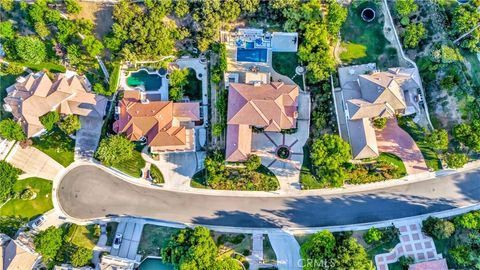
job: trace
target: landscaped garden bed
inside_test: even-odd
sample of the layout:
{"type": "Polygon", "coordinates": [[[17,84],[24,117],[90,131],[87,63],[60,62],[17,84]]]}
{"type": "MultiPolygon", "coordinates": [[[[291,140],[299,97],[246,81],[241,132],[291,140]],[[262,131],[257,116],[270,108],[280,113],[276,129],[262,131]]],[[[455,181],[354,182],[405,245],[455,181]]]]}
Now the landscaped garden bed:
{"type": "Polygon", "coordinates": [[[149,256],[160,256],[160,252],[161,248],[165,246],[170,237],[179,231],[179,229],[175,228],[159,226],[148,224],[146,224],[143,229],[142,234],[139,245],[138,252],[140,254],[144,257],[149,256]]]}
{"type": "Polygon", "coordinates": [[[13,191],[16,195],[0,208],[0,216],[15,216],[27,219],[28,220],[32,219],[44,213],[53,208],[52,197],[52,181],[34,177],[17,181],[13,187],[13,191]],[[25,197],[22,198],[22,194],[26,194],[25,190],[29,190],[31,195],[29,198],[25,197]]]}

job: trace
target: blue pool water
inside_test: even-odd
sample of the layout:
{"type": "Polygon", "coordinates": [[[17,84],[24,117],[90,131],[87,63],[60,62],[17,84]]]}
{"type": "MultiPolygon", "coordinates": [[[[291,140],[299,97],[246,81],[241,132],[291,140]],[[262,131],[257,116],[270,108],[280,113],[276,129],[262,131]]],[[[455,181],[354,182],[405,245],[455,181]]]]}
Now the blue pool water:
{"type": "Polygon", "coordinates": [[[172,265],[167,264],[163,263],[161,259],[149,258],[147,258],[141,263],[138,269],[141,270],[172,270],[174,269],[172,265]]]}
{"type": "Polygon", "coordinates": [[[131,74],[127,79],[127,84],[132,87],[135,87],[140,85],[144,85],[146,91],[155,91],[161,88],[162,84],[162,79],[159,75],[155,74],[150,74],[146,71],[145,70],[141,70],[131,74]]]}
{"type": "Polygon", "coordinates": [[[267,62],[267,49],[247,49],[237,48],[237,61],[242,62],[267,62]]]}

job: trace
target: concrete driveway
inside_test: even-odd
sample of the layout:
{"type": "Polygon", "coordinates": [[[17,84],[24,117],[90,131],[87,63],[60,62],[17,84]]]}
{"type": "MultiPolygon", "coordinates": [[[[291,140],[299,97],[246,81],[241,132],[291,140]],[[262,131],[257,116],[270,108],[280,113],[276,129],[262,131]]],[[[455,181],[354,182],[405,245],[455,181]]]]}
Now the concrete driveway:
{"type": "Polygon", "coordinates": [[[274,249],[277,259],[277,268],[280,270],[302,270],[302,261],[300,255],[300,247],[293,235],[283,232],[277,232],[275,233],[269,233],[268,236],[273,249],[274,249]]]}
{"type": "Polygon", "coordinates": [[[94,117],[80,116],[81,128],[78,132],[77,130],[75,145],[75,160],[84,159],[88,159],[92,158],[98,146],[99,141],[103,124],[103,119],[94,117]]]}
{"type": "Polygon", "coordinates": [[[297,119],[297,131],[292,134],[285,134],[274,132],[253,133],[252,138],[252,147],[253,153],[261,157],[263,165],[269,168],[277,177],[280,183],[280,189],[285,192],[292,190],[300,189],[299,177],[303,159],[303,147],[308,139],[309,135],[310,99],[310,94],[302,93],[299,95],[298,108],[299,115],[297,119]],[[290,155],[284,159],[278,157],[276,153],[280,147],[285,147],[289,149],[290,155]]]}
{"type": "Polygon", "coordinates": [[[408,133],[399,127],[396,119],[389,119],[385,128],[380,131],[376,131],[378,150],[381,152],[388,152],[397,155],[403,161],[406,168],[407,174],[415,174],[429,171],[421,152],[415,142],[408,133]]]}
{"type": "Polygon", "coordinates": [[[122,234],[122,241],[119,249],[115,249],[112,247],[110,254],[116,256],[123,258],[127,258],[131,260],[135,260],[137,256],[137,252],[142,233],[144,223],[126,222],[120,222],[117,227],[116,234],[122,234]]]}
{"type": "Polygon", "coordinates": [[[8,157],[6,161],[19,169],[23,170],[24,174],[22,177],[38,177],[46,179],[53,180],[55,177],[64,167],[51,158],[47,155],[34,147],[28,147],[23,149],[17,144],[8,157]]]}

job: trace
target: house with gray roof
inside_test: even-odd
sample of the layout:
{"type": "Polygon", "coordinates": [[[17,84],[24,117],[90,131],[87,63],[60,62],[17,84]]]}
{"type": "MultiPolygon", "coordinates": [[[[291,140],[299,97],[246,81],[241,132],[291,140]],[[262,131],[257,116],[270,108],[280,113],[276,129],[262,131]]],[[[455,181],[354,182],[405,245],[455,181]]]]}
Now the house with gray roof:
{"type": "Polygon", "coordinates": [[[340,94],[334,93],[337,110],[337,114],[345,117],[339,117],[340,133],[342,137],[350,143],[352,150],[352,155],[354,159],[376,158],[379,154],[375,130],[372,121],[377,118],[391,118],[397,115],[403,115],[417,112],[418,106],[412,97],[417,91],[419,87],[419,80],[414,75],[411,69],[397,68],[391,68],[386,71],[377,71],[375,65],[369,64],[365,65],[345,67],[339,69],[340,85],[340,94]],[[340,127],[343,123],[344,128],[340,127]]]}

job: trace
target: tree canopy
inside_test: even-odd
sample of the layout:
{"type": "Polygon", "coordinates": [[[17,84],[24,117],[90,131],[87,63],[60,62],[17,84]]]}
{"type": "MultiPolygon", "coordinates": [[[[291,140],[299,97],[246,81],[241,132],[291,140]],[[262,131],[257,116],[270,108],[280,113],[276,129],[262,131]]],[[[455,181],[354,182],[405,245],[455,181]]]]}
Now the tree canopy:
{"type": "Polygon", "coordinates": [[[448,132],[444,129],[435,129],[434,131],[428,134],[427,134],[425,139],[428,145],[437,150],[439,150],[444,151],[448,149],[449,140],[448,139],[448,132]]]}
{"type": "MultiPolygon", "coordinates": [[[[480,13],[474,5],[473,3],[467,3],[469,4],[459,5],[455,8],[453,15],[451,28],[452,35],[457,38],[473,29],[480,21],[480,13]]],[[[461,47],[465,48],[473,52],[480,52],[480,28],[476,28],[471,34],[462,39],[460,43],[461,47]]]]}
{"type": "Polygon", "coordinates": [[[64,2],[66,6],[67,12],[73,14],[79,14],[81,10],[81,6],[79,4],[76,0],[64,0],[64,2]]]}
{"type": "Polygon", "coordinates": [[[54,259],[57,253],[62,246],[63,242],[62,238],[63,234],[62,229],[51,226],[47,229],[37,234],[34,239],[35,249],[38,252],[42,255],[43,259],[47,262],[54,259]]]}
{"type": "Polygon", "coordinates": [[[47,131],[48,131],[52,130],[54,126],[60,119],[60,114],[56,111],[51,111],[40,117],[40,121],[47,131]]]}
{"type": "Polygon", "coordinates": [[[75,115],[67,115],[67,116],[63,118],[61,122],[58,124],[59,128],[67,134],[69,134],[69,135],[74,133],[81,128],[81,123],[79,117],[75,115]]]}
{"type": "Polygon", "coordinates": [[[11,119],[7,119],[0,121],[0,136],[8,140],[14,140],[21,141],[27,138],[22,128],[18,123],[11,119]]]}
{"type": "Polygon", "coordinates": [[[469,159],[467,155],[462,153],[448,153],[446,157],[446,162],[449,168],[461,168],[467,163],[469,159]]]}
{"type": "Polygon", "coordinates": [[[188,81],[189,69],[176,69],[178,70],[173,70],[169,76],[169,100],[178,101],[182,99],[184,94],[183,87],[188,84],[188,81]]]}
{"type": "Polygon", "coordinates": [[[474,119],[470,124],[464,123],[458,125],[453,128],[453,134],[454,138],[464,145],[472,150],[479,152],[480,150],[480,119],[474,119]]]}
{"type": "Polygon", "coordinates": [[[406,28],[404,33],[403,34],[403,42],[405,47],[408,48],[413,48],[417,47],[421,40],[425,39],[427,33],[423,23],[410,23],[406,28]]]}
{"type": "Polygon", "coordinates": [[[7,162],[2,160],[1,162],[0,160],[0,201],[2,202],[8,199],[11,195],[13,188],[13,187],[18,179],[18,177],[22,172],[20,169],[16,168],[7,162]]]}
{"type": "Polygon", "coordinates": [[[418,6],[415,2],[414,0],[396,0],[395,3],[394,7],[396,11],[399,15],[401,17],[407,17],[418,10],[418,6]]]}
{"type": "Polygon", "coordinates": [[[106,165],[109,166],[123,162],[129,160],[133,157],[134,149],[134,144],[129,140],[125,137],[121,135],[114,135],[104,139],[101,141],[96,153],[96,157],[106,165]]]}
{"type": "Polygon", "coordinates": [[[161,250],[161,255],[164,262],[172,264],[179,269],[189,269],[208,270],[212,269],[216,270],[225,269],[242,269],[240,265],[232,262],[231,259],[218,257],[218,249],[208,229],[204,227],[199,226],[194,229],[187,228],[180,230],[177,234],[173,235],[167,243],[161,250]],[[222,268],[227,265],[230,268],[222,268]]]}
{"type": "Polygon", "coordinates": [[[303,244],[302,244],[300,252],[303,260],[303,269],[308,270],[327,270],[332,269],[345,270],[349,269],[362,270],[371,270],[375,269],[371,260],[369,259],[365,250],[352,236],[334,236],[331,232],[324,230],[316,233],[303,244]]]}
{"type": "Polygon", "coordinates": [[[0,22],[0,38],[7,39],[13,39],[15,35],[15,30],[14,30],[12,22],[8,21],[4,21],[0,22]]]}
{"type": "Polygon", "coordinates": [[[46,49],[44,44],[41,40],[36,37],[30,36],[21,36],[16,39],[15,44],[16,53],[23,61],[34,64],[39,64],[45,59],[46,55],[46,49]]]}

